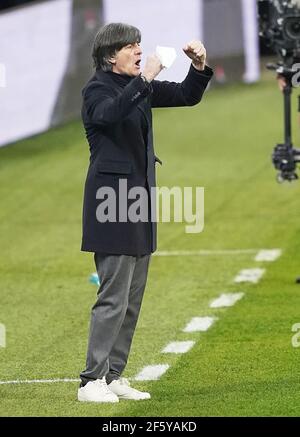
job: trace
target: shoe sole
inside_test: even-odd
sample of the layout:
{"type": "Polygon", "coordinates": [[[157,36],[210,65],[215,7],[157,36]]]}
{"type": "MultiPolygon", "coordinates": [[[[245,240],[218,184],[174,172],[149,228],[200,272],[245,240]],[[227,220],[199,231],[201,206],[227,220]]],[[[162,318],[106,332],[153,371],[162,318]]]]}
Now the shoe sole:
{"type": "Polygon", "coordinates": [[[86,402],[103,403],[118,403],[119,401],[119,399],[113,400],[94,400],[86,399],[85,397],[78,395],[78,397],[77,398],[79,402],[86,402]]]}
{"type": "Polygon", "coordinates": [[[118,396],[120,400],[133,400],[138,401],[143,400],[147,400],[151,399],[151,397],[135,398],[123,396],[119,395],[121,396],[118,396]]]}

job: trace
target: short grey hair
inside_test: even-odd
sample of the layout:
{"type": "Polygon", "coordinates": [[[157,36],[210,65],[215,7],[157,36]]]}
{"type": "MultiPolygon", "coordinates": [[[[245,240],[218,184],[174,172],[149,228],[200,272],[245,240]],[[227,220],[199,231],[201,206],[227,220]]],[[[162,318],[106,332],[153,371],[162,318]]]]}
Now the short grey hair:
{"type": "Polygon", "coordinates": [[[141,39],[141,34],[140,30],[133,26],[122,23],[110,23],[100,28],[100,29],[96,35],[93,46],[92,55],[94,62],[94,66],[103,70],[104,71],[112,71],[112,65],[109,59],[116,54],[116,52],[120,50],[127,45],[130,44],[140,43],[141,39]]]}

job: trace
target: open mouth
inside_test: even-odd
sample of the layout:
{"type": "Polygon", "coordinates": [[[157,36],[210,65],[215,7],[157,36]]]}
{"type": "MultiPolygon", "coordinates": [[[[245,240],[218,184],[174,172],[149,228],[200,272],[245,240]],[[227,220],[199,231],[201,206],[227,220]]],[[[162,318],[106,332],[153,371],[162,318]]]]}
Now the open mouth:
{"type": "Polygon", "coordinates": [[[135,65],[138,67],[136,68],[140,68],[141,59],[139,59],[139,60],[135,62],[135,65]]]}

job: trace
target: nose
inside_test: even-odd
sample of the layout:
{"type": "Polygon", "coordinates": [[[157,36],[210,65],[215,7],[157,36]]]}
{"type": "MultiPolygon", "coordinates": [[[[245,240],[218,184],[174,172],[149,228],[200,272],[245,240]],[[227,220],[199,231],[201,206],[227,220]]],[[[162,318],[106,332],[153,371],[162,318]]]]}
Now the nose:
{"type": "Polygon", "coordinates": [[[135,54],[140,55],[142,54],[142,50],[140,45],[137,43],[136,42],[135,49],[135,54]]]}

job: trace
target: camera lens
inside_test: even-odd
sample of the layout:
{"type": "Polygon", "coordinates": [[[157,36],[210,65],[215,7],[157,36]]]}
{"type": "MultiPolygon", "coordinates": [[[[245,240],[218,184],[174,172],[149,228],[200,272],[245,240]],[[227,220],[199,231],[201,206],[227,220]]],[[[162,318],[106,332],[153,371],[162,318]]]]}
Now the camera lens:
{"type": "Polygon", "coordinates": [[[285,19],[284,26],[284,30],[287,37],[292,40],[300,40],[300,14],[299,16],[287,17],[285,19]]]}

